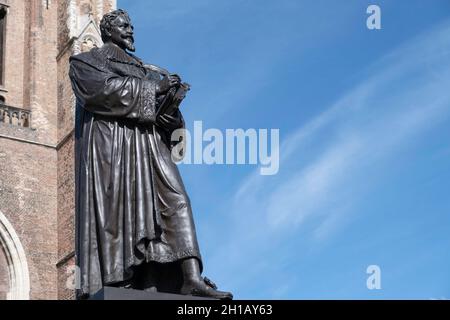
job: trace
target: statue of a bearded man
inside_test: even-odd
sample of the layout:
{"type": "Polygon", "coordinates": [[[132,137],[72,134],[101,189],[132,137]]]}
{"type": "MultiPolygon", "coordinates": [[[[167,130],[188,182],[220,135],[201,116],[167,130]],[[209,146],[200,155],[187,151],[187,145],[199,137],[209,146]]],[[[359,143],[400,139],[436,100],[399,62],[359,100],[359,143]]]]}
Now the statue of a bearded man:
{"type": "Polygon", "coordinates": [[[76,136],[76,256],[81,275],[80,298],[92,295],[105,286],[111,286],[176,293],[219,299],[232,299],[231,293],[219,291],[212,281],[201,276],[203,267],[196,234],[190,202],[177,167],[171,156],[171,133],[185,125],[182,116],[177,108],[173,114],[160,114],[158,110],[170,91],[183,85],[179,76],[165,72],[160,68],[147,68],[139,58],[128,52],[134,52],[133,26],[127,13],[121,9],[105,15],[101,22],[101,31],[104,45],[89,52],[73,56],[70,63],[70,76],[77,101],[76,136]]]}

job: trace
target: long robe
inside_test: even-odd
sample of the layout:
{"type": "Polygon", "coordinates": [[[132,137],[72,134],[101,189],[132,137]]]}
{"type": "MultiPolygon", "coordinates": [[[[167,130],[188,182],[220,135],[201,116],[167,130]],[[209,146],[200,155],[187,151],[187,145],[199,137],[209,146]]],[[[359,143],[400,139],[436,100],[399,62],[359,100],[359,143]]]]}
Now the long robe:
{"type": "Polygon", "coordinates": [[[113,44],[106,44],[102,47],[72,57],[70,64],[70,77],[77,102],[75,159],[76,175],[76,259],[81,278],[80,296],[92,295],[103,287],[132,279],[136,267],[149,262],[165,264],[178,261],[185,258],[197,258],[202,266],[190,202],[177,167],[171,158],[170,132],[155,124],[158,104],[165,97],[156,95],[156,83],[161,75],[145,68],[140,60],[113,44]]]}

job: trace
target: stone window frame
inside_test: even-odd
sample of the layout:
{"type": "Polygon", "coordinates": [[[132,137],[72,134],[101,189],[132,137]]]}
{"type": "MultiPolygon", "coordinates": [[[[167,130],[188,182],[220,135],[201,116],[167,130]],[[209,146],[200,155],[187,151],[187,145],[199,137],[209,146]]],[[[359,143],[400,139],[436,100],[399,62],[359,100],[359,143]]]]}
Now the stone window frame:
{"type": "Polygon", "coordinates": [[[0,250],[4,250],[8,265],[8,272],[10,284],[10,291],[7,295],[7,300],[30,300],[30,279],[28,265],[25,252],[18,236],[13,227],[4,214],[0,210],[0,250]]]}

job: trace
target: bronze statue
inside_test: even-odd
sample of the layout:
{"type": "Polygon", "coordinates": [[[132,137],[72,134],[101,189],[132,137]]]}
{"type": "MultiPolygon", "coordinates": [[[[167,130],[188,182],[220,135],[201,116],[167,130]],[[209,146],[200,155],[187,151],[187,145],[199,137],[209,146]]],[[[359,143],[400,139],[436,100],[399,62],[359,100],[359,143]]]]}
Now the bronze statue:
{"type": "Polygon", "coordinates": [[[232,299],[231,293],[219,291],[213,282],[201,276],[203,267],[196,234],[190,202],[178,170],[171,157],[171,134],[175,129],[184,127],[184,121],[178,108],[169,106],[179,104],[184,96],[177,94],[182,89],[186,91],[190,88],[175,74],[169,74],[161,68],[147,66],[138,58],[130,53],[135,51],[132,25],[128,14],[122,10],[116,10],[104,16],[101,22],[101,32],[104,43],[102,47],[72,57],[70,61],[70,76],[77,101],[76,136],[76,256],[81,276],[81,287],[78,291],[78,297],[85,297],[95,293],[103,287],[110,286],[177,293],[220,299],[232,299]],[[159,112],[162,105],[166,106],[164,112],[159,112]]]}

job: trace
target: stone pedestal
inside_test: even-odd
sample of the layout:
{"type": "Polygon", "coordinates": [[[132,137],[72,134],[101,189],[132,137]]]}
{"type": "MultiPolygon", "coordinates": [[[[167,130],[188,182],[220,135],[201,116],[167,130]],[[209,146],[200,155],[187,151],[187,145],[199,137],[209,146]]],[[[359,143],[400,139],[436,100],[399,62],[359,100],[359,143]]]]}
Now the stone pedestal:
{"type": "Polygon", "coordinates": [[[120,288],[108,287],[104,287],[104,288],[91,297],[89,300],[212,300],[199,297],[190,296],[173,294],[158,292],[149,292],[138,290],[120,288]]]}

